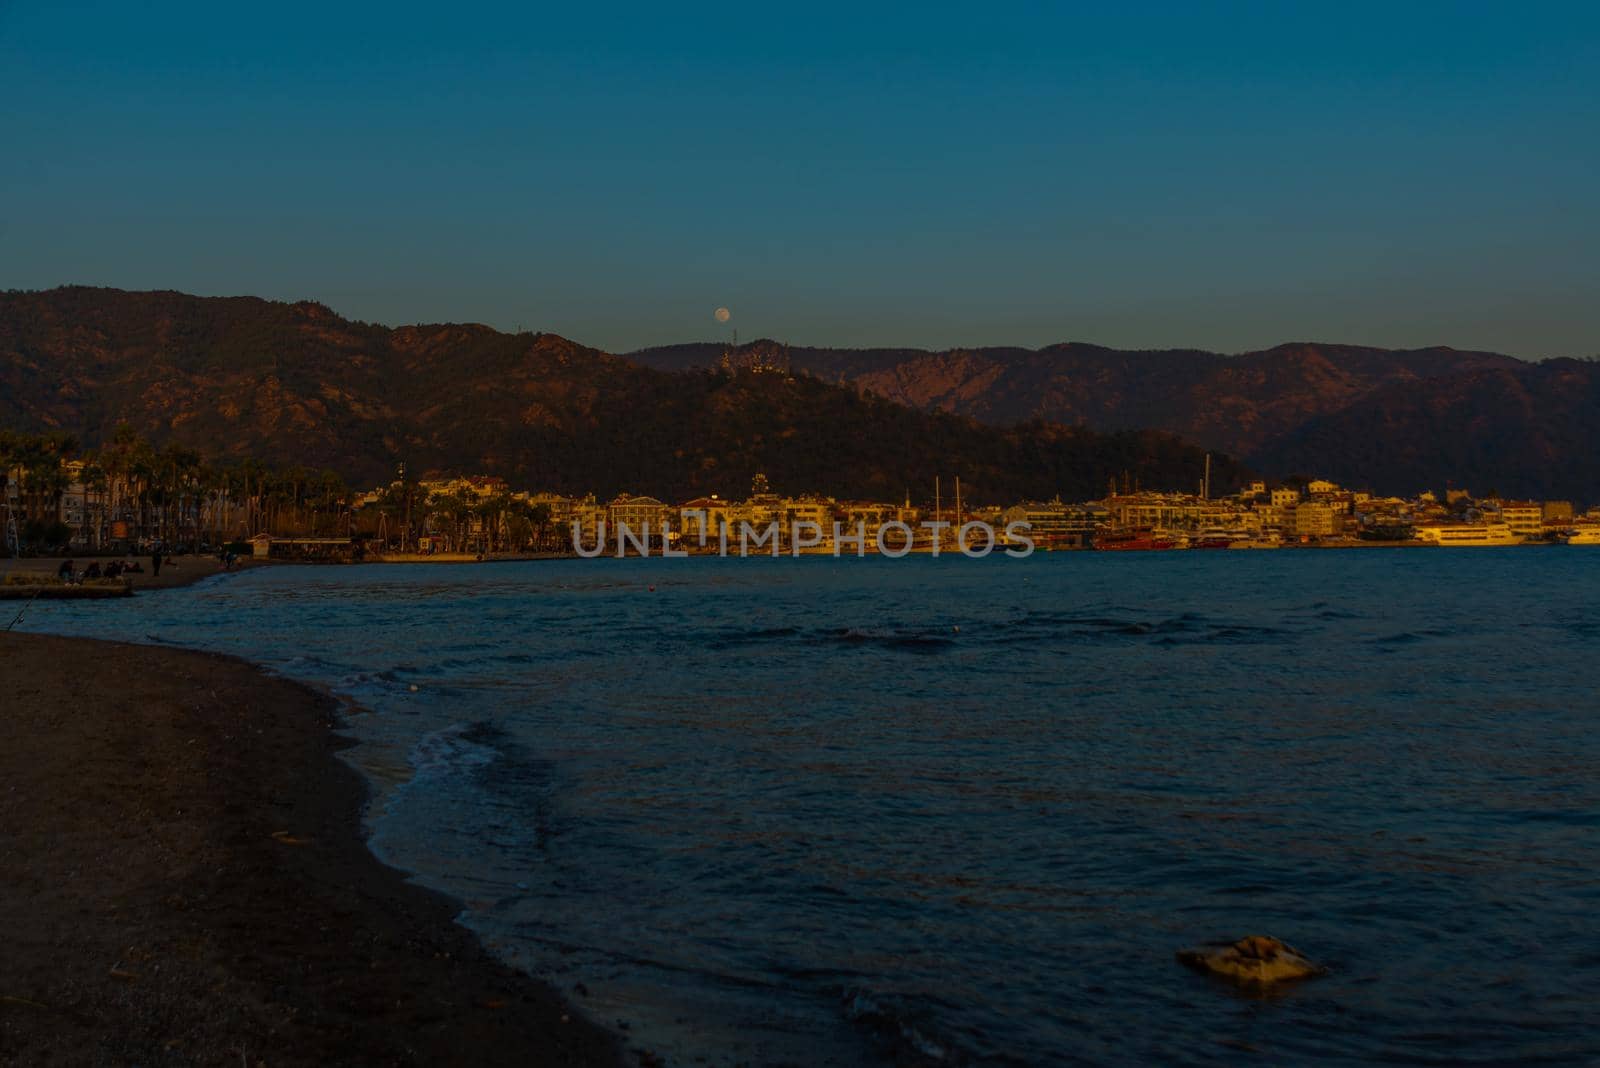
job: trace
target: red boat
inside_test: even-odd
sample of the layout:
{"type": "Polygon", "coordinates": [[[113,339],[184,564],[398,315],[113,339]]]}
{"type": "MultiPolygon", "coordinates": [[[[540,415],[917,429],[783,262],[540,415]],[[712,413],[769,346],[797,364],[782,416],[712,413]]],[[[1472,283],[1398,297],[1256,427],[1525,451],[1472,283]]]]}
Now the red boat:
{"type": "Polygon", "coordinates": [[[1093,542],[1096,550],[1140,551],[1169,550],[1176,547],[1176,541],[1165,535],[1158,535],[1148,529],[1118,531],[1106,531],[1095,534],[1093,542]]]}

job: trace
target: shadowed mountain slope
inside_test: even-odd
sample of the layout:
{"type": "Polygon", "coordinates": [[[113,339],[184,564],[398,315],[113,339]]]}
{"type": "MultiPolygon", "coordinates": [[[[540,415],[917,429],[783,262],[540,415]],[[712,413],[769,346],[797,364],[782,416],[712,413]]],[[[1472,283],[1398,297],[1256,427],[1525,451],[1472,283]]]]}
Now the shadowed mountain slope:
{"type": "MultiPolygon", "coordinates": [[[[738,358],[785,359],[791,367],[919,408],[957,413],[997,425],[1040,419],[1102,431],[1139,428],[1164,430],[1200,445],[1242,457],[1254,469],[1270,474],[1316,473],[1385,491],[1408,492],[1453,481],[1515,494],[1600,498],[1600,483],[1593,477],[1594,426],[1600,425],[1596,364],[1569,360],[1528,363],[1504,355],[1440,348],[1397,350],[1314,343],[1294,343],[1232,356],[1196,350],[1125,351],[1072,342],[1036,350],[1013,348],[956,349],[940,352],[906,349],[847,350],[788,347],[764,339],[739,348],[738,358]]],[[[717,363],[725,347],[707,343],[643,350],[629,357],[651,366],[680,368],[717,363]]]]}
{"type": "MultiPolygon", "coordinates": [[[[70,287],[50,291],[0,293],[0,425],[32,430],[65,429],[96,445],[124,420],[157,443],[178,441],[218,458],[253,456],[271,462],[333,468],[361,482],[387,481],[400,461],[414,471],[496,473],[521,486],[608,495],[625,490],[677,497],[710,492],[742,496],[760,470],[782,491],[885,498],[928,495],[935,476],[961,477],[969,500],[1001,502],[1031,497],[1099,495],[1111,477],[1127,473],[1147,486],[1193,487],[1201,476],[1203,453],[1167,434],[1141,430],[1110,434],[1037,422],[1000,429],[959,414],[923,411],[808,376],[650,369],[549,334],[504,334],[481,325],[445,324],[390,328],[342,319],[323,305],[70,287]]],[[[1238,475],[1231,460],[1214,457],[1214,484],[1223,489],[1238,475]]]]}

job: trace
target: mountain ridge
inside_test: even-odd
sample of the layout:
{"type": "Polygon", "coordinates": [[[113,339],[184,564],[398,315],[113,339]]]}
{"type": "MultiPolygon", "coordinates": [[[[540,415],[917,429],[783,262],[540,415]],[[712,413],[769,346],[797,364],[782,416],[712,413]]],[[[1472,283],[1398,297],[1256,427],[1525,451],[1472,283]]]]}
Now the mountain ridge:
{"type": "MultiPolygon", "coordinates": [[[[1398,493],[1455,482],[1495,483],[1512,493],[1600,497],[1600,483],[1583,473],[1595,444],[1586,427],[1600,419],[1589,385],[1600,373],[1593,363],[1560,358],[1529,362],[1498,353],[1441,346],[1407,349],[1301,341],[1230,355],[1195,349],[1121,350],[1084,342],[1065,342],[1040,348],[816,349],[759,339],[739,351],[781,351],[793,367],[922,409],[950,411],[999,425],[1037,418],[1107,432],[1136,426],[1160,429],[1204,447],[1229,453],[1268,475],[1321,473],[1362,488],[1398,493]],[[1496,403],[1492,393],[1467,387],[1487,373],[1518,403],[1496,403]],[[1476,450],[1457,447],[1461,434],[1482,446],[1476,450]],[[1381,405],[1385,419],[1367,418],[1372,405],[1381,405]],[[1448,419],[1434,409],[1456,405],[1448,419]]],[[[651,366],[685,367],[719,357],[723,347],[707,342],[635,351],[627,356],[651,366]]]]}
{"type": "Polygon", "coordinates": [[[503,333],[478,322],[387,326],[343,318],[321,302],[66,287],[0,294],[0,424],[26,429],[70,428],[98,441],[125,417],[151,438],[248,450],[377,479],[396,464],[496,474],[572,491],[610,488],[659,493],[738,492],[757,464],[780,484],[788,473],[808,489],[895,495],[981,453],[984,475],[962,474],[976,492],[982,479],[998,495],[1098,494],[1125,470],[1151,487],[1191,488],[1204,450],[1217,454],[1216,485],[1241,472],[1229,456],[1268,476],[1318,474],[1376,492],[1407,493],[1451,483],[1521,495],[1599,499],[1600,366],[1577,360],[1522,361],[1502,354],[1437,346],[1412,350],[1298,341],[1231,356],[1198,349],[1121,350],[1079,341],[1041,348],[819,349],[761,339],[739,347],[738,354],[793,373],[727,375],[696,368],[717,364],[726,347],[706,341],[612,355],[549,332],[503,333]],[[833,464],[796,457],[801,435],[808,451],[822,438],[841,458],[833,464]],[[884,438],[888,428],[927,438],[922,455],[884,438]],[[1035,479],[1016,467],[1027,461],[1049,470],[1035,479]]]}
{"type": "MultiPolygon", "coordinates": [[[[1146,426],[1163,428],[1204,445],[1243,455],[1257,453],[1275,437],[1290,430],[1305,412],[1321,414],[1395,380],[1418,380],[1478,367],[1534,366],[1503,354],[1439,347],[1404,350],[1315,342],[1287,342],[1267,349],[1228,355],[1197,349],[1122,350],[1083,342],[1064,342],[1033,350],[1015,347],[961,348],[939,351],[912,349],[846,350],[785,346],[791,364],[827,380],[851,383],[916,407],[941,408],[999,424],[1037,417],[1104,430],[1146,426]],[[1156,389],[1139,390],[1141,379],[1153,379],[1156,389]]],[[[628,353],[628,357],[650,366],[684,368],[713,361],[722,352],[713,342],[628,353]]],[[[775,350],[778,344],[764,339],[740,347],[741,352],[775,350]]]]}
{"type": "MultiPolygon", "coordinates": [[[[402,461],[412,470],[499,475],[521,486],[572,493],[644,492],[675,499],[713,492],[742,497],[758,470],[787,491],[895,500],[943,475],[960,476],[972,501],[1099,494],[1110,478],[1127,473],[1149,485],[1195,485],[1204,464],[1204,452],[1159,431],[1107,434],[1039,423],[997,429],[964,416],[917,410],[806,375],[658,371],[549,333],[504,334],[481,324],[427,324],[394,328],[344,319],[319,303],[65,287],[0,294],[0,424],[26,430],[68,429],[95,445],[125,421],[158,444],[177,442],[218,456],[332,468],[360,481],[387,481],[402,461]]],[[[1238,465],[1218,455],[1212,473],[1219,487],[1238,477],[1238,465]]]]}

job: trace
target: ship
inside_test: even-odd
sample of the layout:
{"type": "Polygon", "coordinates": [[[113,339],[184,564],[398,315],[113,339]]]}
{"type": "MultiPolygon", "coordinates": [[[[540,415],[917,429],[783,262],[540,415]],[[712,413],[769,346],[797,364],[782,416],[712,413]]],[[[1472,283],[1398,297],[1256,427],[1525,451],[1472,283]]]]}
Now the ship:
{"type": "Polygon", "coordinates": [[[1487,547],[1518,545],[1522,539],[1503,522],[1481,523],[1452,523],[1419,525],[1415,530],[1416,538],[1424,543],[1448,547],[1487,547]]]}
{"type": "Polygon", "coordinates": [[[1568,532],[1564,540],[1566,545],[1573,546],[1593,546],[1600,545],[1600,526],[1585,526],[1574,528],[1568,532]]]}
{"type": "Polygon", "coordinates": [[[1201,532],[1191,540],[1190,547],[1194,549],[1227,549],[1256,547],[1252,544],[1258,539],[1247,530],[1211,528],[1201,532]]]}
{"type": "Polygon", "coordinates": [[[1170,550],[1178,547],[1178,541],[1166,532],[1154,531],[1148,528],[1107,530],[1096,533],[1093,538],[1093,546],[1096,550],[1139,551],[1170,550]]]}
{"type": "Polygon", "coordinates": [[[1204,531],[1191,540],[1191,547],[1198,550],[1215,549],[1229,549],[1236,538],[1225,532],[1204,531]]]}

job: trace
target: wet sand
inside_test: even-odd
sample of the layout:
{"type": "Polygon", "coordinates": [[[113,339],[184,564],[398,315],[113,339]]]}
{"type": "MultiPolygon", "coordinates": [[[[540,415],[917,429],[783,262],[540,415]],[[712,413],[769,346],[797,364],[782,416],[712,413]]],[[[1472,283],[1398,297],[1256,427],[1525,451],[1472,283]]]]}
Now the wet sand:
{"type": "MultiPolygon", "coordinates": [[[[357,773],[337,759],[333,700],[229,657],[16,633],[0,636],[0,1063],[11,1064],[617,1064],[623,1056],[613,1038],[572,1011],[552,990],[492,960],[454,917],[450,901],[409,884],[367,852],[359,827],[365,789],[357,773]]],[[[201,570],[180,565],[183,580],[201,570]]]]}
{"type": "MultiPolygon", "coordinates": [[[[149,556],[133,557],[145,571],[126,575],[135,590],[180,587],[192,584],[223,571],[223,565],[213,556],[186,555],[164,561],[159,576],[153,574],[149,556]]],[[[0,574],[41,574],[54,577],[65,557],[49,558],[26,558],[0,561],[0,574]]],[[[90,563],[98,560],[102,567],[119,557],[83,557],[71,557],[80,573],[90,563]]],[[[261,565],[249,559],[235,562],[235,570],[261,565]]]]}

